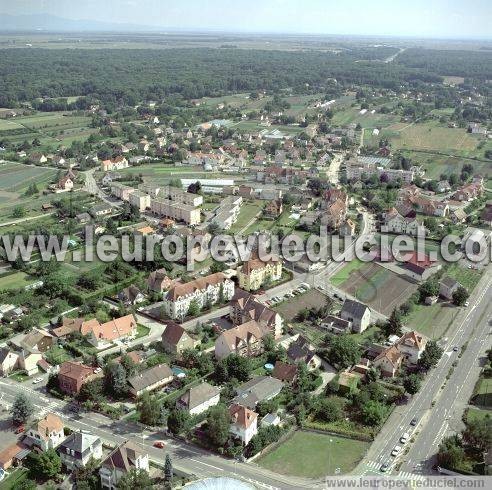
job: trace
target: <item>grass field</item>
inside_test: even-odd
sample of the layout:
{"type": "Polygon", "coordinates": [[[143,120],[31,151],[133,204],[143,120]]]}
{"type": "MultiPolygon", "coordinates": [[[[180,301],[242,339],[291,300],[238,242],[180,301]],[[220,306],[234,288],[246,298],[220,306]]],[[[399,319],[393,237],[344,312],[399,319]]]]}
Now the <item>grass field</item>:
{"type": "Polygon", "coordinates": [[[474,391],[472,398],[472,403],[478,406],[487,408],[492,410],[492,378],[481,376],[476,385],[474,391]]]}
{"type": "Polygon", "coordinates": [[[472,292],[482,276],[482,272],[474,269],[468,269],[461,266],[456,263],[452,263],[446,270],[446,274],[448,275],[457,281],[470,292],[472,292]]]}
{"type": "Polygon", "coordinates": [[[239,214],[237,220],[231,227],[228,231],[230,233],[234,233],[242,231],[264,207],[266,201],[258,201],[260,200],[250,203],[245,201],[241,206],[239,214]]]}
{"type": "Polygon", "coordinates": [[[2,277],[0,277],[0,290],[6,290],[17,289],[26,286],[36,281],[25,273],[18,271],[20,272],[15,272],[2,277]]]}
{"type": "Polygon", "coordinates": [[[57,149],[61,145],[70,145],[72,141],[79,139],[84,139],[97,130],[90,127],[91,118],[88,116],[67,112],[39,112],[33,115],[16,117],[15,120],[0,120],[0,137],[5,140],[15,143],[20,143],[26,140],[39,139],[41,144],[38,150],[46,152],[57,149]]]}
{"type": "Polygon", "coordinates": [[[405,324],[408,328],[416,330],[431,339],[437,339],[441,338],[454,320],[459,311],[459,309],[447,304],[439,303],[432,305],[415,305],[414,309],[404,321],[405,324]]]}
{"type": "Polygon", "coordinates": [[[467,422],[470,422],[487,418],[492,418],[492,410],[473,408],[468,408],[466,414],[466,418],[467,422]]]}
{"type": "Polygon", "coordinates": [[[265,456],[258,460],[258,465],[281,474],[304,477],[317,478],[337,473],[345,474],[351,471],[363,457],[369,446],[368,443],[340,437],[304,431],[297,431],[291,437],[265,456]]]}
{"type": "Polygon", "coordinates": [[[290,321],[295,318],[298,313],[305,308],[320,307],[325,304],[327,300],[327,296],[315,289],[311,289],[305,293],[289,299],[274,308],[285,320],[290,321]]]}

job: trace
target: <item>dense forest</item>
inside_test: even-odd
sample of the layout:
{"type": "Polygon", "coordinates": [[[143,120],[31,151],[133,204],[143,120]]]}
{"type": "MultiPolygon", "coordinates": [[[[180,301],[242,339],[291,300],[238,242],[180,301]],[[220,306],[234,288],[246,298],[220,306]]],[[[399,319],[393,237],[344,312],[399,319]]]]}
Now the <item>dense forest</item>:
{"type": "Polygon", "coordinates": [[[450,50],[422,49],[416,48],[410,48],[398,56],[397,63],[407,67],[420,69],[441,75],[454,76],[458,76],[480,80],[488,80],[492,78],[492,51],[450,50]]]}
{"type": "Polygon", "coordinates": [[[184,48],[164,50],[91,49],[5,49],[0,52],[0,107],[15,107],[25,101],[33,102],[36,98],[78,96],[89,97],[79,101],[82,110],[92,97],[106,105],[134,105],[143,100],[160,100],[172,94],[179,94],[187,99],[205,96],[217,96],[232,92],[263,90],[277,91],[288,87],[299,93],[312,93],[326,88],[329,78],[336,78],[341,85],[368,85],[398,90],[404,85],[416,87],[425,83],[442,81],[438,75],[450,74],[468,76],[479,80],[491,77],[491,53],[485,52],[408,49],[397,58],[397,62],[385,63],[380,61],[396,52],[395,48],[381,46],[377,48],[363,47],[349,48],[335,52],[324,52],[313,50],[297,51],[194,48],[184,48]]]}
{"type": "MultiPolygon", "coordinates": [[[[289,87],[300,93],[326,86],[328,78],[335,78],[340,82],[350,84],[366,84],[396,89],[401,83],[439,81],[437,77],[424,71],[392,64],[362,60],[370,57],[368,50],[352,50],[340,54],[312,51],[300,52],[197,48],[193,49],[149,50],[102,49],[98,50],[30,50],[8,49],[1,51],[0,62],[0,106],[13,107],[20,102],[33,100],[38,97],[63,97],[76,95],[93,96],[105,103],[123,102],[132,105],[143,99],[159,99],[176,92],[186,98],[219,95],[230,92],[261,90],[277,90],[289,87]]],[[[395,51],[384,47],[381,52],[374,49],[372,57],[383,57],[395,51]]]]}

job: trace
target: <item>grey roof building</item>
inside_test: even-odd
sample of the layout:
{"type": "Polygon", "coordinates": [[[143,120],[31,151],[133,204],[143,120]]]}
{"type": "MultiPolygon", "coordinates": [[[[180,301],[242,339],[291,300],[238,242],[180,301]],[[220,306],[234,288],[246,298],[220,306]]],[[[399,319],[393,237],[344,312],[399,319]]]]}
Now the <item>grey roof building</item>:
{"type": "Polygon", "coordinates": [[[79,432],[75,432],[71,434],[58,446],[57,451],[62,461],[67,468],[72,469],[78,467],[85,466],[88,461],[92,458],[99,459],[102,457],[102,443],[100,438],[84,430],[79,432]]]}
{"type": "Polygon", "coordinates": [[[208,409],[209,407],[217,404],[220,400],[220,389],[206,382],[202,382],[202,383],[191,388],[181,396],[177,403],[178,407],[186,410],[192,414],[196,414],[201,413],[208,409]]]}
{"type": "Polygon", "coordinates": [[[232,402],[249,408],[253,410],[259,402],[266,401],[271,399],[278,395],[284,386],[284,383],[275,378],[267,376],[257,376],[245,383],[244,383],[236,388],[237,396],[232,401],[232,402]]]}
{"type": "Polygon", "coordinates": [[[342,309],[340,313],[340,317],[344,320],[351,322],[353,331],[357,332],[361,332],[365,330],[368,326],[370,322],[371,316],[370,308],[366,305],[357,301],[349,299],[346,299],[343,305],[342,309]]]}
{"type": "Polygon", "coordinates": [[[128,379],[128,383],[130,388],[130,391],[135,397],[146,391],[150,391],[159,388],[172,381],[174,376],[172,371],[167,364],[159,364],[148,369],[128,379]]]}

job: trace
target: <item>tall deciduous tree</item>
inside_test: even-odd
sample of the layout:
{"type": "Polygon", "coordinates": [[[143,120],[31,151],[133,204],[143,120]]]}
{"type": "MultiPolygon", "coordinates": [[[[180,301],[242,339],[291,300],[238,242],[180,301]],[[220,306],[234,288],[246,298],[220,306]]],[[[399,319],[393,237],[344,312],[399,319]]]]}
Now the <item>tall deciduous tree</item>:
{"type": "Polygon", "coordinates": [[[210,440],[215,446],[220,447],[225,444],[229,436],[230,418],[227,408],[223,405],[220,404],[210,408],[207,420],[207,433],[210,440]]]}
{"type": "Polygon", "coordinates": [[[32,404],[24,394],[22,392],[16,396],[11,409],[11,415],[14,423],[19,424],[25,423],[34,412],[34,408],[32,404]]]}

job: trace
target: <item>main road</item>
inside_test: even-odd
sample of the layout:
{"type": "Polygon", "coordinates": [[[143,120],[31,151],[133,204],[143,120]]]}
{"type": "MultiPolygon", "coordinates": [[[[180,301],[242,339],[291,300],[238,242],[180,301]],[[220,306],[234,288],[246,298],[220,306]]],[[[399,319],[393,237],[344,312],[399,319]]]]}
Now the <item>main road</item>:
{"type": "Polygon", "coordinates": [[[436,367],[429,372],[418,393],[412,397],[407,404],[396,407],[370,448],[365,458],[353,472],[355,474],[377,474],[382,463],[387,461],[391,462],[390,471],[401,466],[400,476],[407,476],[412,472],[429,474],[433,463],[432,457],[437,451],[439,443],[450,428],[450,420],[461,416],[460,410],[464,408],[473,388],[474,382],[473,373],[478,377],[478,356],[490,344],[489,329],[489,319],[492,313],[492,306],[490,302],[492,287],[492,276],[490,267],[485,269],[484,274],[470,300],[470,306],[464,309],[457,317],[451,329],[450,336],[443,346],[444,354],[436,367]],[[396,445],[403,445],[398,441],[404,432],[411,434],[411,441],[396,460],[389,456],[396,445]],[[419,422],[416,430],[410,423],[415,417],[419,422]],[[448,380],[446,379],[454,366],[454,370],[448,380]]]}
{"type": "Polygon", "coordinates": [[[162,432],[147,429],[142,425],[122,420],[114,421],[102,415],[91,412],[81,412],[75,415],[66,409],[67,404],[63,401],[52,397],[44,392],[42,387],[37,388],[24,384],[19,384],[8,378],[0,380],[0,404],[5,408],[10,408],[17,394],[22,391],[35,407],[36,416],[41,417],[49,412],[58,414],[63,419],[64,425],[74,430],[86,430],[100,437],[103,442],[112,446],[117,445],[129,440],[149,454],[150,460],[164,465],[166,453],[170,455],[175,468],[200,478],[226,476],[240,479],[252,483],[256,488],[293,490],[300,488],[323,488],[322,482],[277,474],[263,468],[254,463],[245,463],[221,457],[183,441],[168,437],[162,432]],[[158,440],[165,441],[165,449],[154,448],[153,444],[158,440]]]}

